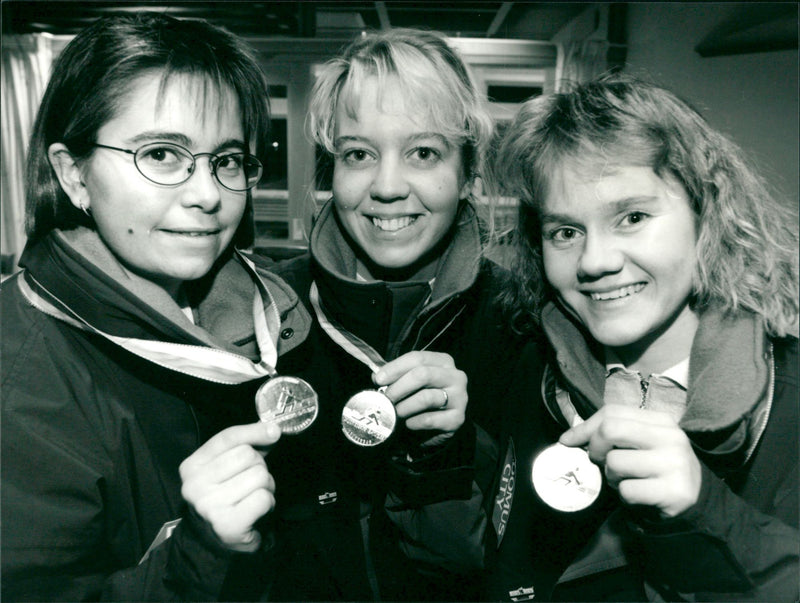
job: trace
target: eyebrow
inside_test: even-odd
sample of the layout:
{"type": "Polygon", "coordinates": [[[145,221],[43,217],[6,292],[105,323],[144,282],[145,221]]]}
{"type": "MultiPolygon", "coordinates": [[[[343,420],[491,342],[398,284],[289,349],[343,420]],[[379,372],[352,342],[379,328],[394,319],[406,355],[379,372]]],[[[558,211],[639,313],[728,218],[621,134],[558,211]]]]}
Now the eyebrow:
{"type": "MultiPolygon", "coordinates": [[[[192,139],[182,133],[166,131],[145,131],[134,136],[129,143],[136,144],[150,142],[171,142],[190,149],[193,143],[192,139]]],[[[245,150],[245,144],[241,139],[229,138],[216,145],[214,151],[233,147],[241,150],[245,150]]]]}
{"type": "MultiPolygon", "coordinates": [[[[643,195],[627,197],[607,203],[608,213],[615,214],[621,213],[635,206],[650,205],[658,202],[658,197],[651,195],[643,195]]],[[[557,222],[560,223],[564,222],[568,223],[578,221],[576,216],[558,212],[542,212],[540,220],[543,223],[557,222]]]]}
{"type": "MultiPolygon", "coordinates": [[[[422,132],[411,135],[405,139],[406,144],[428,139],[433,138],[437,139],[442,144],[450,148],[451,144],[449,140],[446,137],[439,133],[433,132],[422,132]]],[[[365,143],[373,145],[375,144],[371,138],[363,136],[349,136],[345,135],[335,139],[334,144],[337,149],[343,144],[349,142],[365,143]]]]}

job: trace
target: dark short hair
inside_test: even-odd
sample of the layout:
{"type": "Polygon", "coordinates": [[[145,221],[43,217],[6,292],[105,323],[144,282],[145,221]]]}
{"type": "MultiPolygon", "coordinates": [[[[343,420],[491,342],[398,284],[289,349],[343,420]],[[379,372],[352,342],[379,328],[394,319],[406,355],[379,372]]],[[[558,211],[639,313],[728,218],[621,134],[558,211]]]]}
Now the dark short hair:
{"type": "MultiPolygon", "coordinates": [[[[134,15],[118,15],[101,18],[77,34],[58,57],[38,112],[29,146],[26,187],[26,229],[30,240],[39,238],[56,228],[66,230],[81,225],[92,226],[83,212],[75,208],[61,187],[48,158],[48,149],[51,144],[61,141],[78,160],[91,154],[99,129],[113,117],[132,82],[145,73],[161,72],[162,90],[171,76],[185,74],[202,77],[218,92],[228,86],[238,98],[246,144],[254,143],[256,155],[263,159],[269,124],[269,105],[266,81],[255,57],[243,41],[226,30],[202,21],[179,20],[162,14],[144,12],[134,15]]],[[[234,240],[238,245],[248,245],[252,236],[252,224],[245,218],[234,240]]],[[[252,212],[249,192],[246,217],[252,212]]]]}

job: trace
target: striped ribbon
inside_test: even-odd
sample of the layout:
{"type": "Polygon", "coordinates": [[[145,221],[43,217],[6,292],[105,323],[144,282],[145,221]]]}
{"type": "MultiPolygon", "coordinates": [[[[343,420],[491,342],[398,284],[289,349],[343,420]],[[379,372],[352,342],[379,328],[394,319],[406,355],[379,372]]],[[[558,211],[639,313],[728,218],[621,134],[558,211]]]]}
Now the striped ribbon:
{"type": "Polygon", "coordinates": [[[100,335],[130,352],[168,369],[212,382],[227,384],[237,384],[264,377],[276,375],[275,367],[277,360],[276,338],[280,328],[280,319],[276,305],[269,291],[257,274],[254,264],[247,258],[239,254],[240,258],[252,271],[256,285],[253,306],[255,332],[261,358],[258,363],[229,351],[202,346],[116,336],[98,329],[79,316],[49,292],[28,273],[24,272],[18,280],[21,292],[30,303],[42,312],[80,329],[100,335]],[[39,294],[28,284],[28,279],[49,296],[50,301],[39,294]],[[264,299],[269,300],[268,313],[264,309],[264,299]]]}

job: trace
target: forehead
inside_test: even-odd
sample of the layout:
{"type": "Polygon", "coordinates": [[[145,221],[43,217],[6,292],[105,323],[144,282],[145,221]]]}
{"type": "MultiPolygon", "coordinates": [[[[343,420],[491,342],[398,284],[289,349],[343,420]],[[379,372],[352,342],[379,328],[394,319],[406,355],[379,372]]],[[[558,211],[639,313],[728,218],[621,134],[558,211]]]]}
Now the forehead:
{"type": "Polygon", "coordinates": [[[651,167],[634,165],[618,165],[606,161],[587,166],[584,162],[566,162],[553,172],[545,197],[545,212],[550,213],[559,213],[567,210],[577,212],[602,211],[608,207],[611,212],[620,202],[651,199],[659,200],[686,201],[686,193],[676,179],[669,175],[662,177],[655,173],[651,167]]]}
{"type": "Polygon", "coordinates": [[[218,85],[204,76],[175,73],[166,78],[160,70],[143,74],[131,82],[118,101],[114,115],[99,131],[113,129],[130,134],[154,129],[187,133],[193,139],[192,132],[208,134],[216,132],[227,137],[241,138],[244,133],[237,95],[228,86],[218,85]]]}
{"type": "Polygon", "coordinates": [[[417,82],[405,81],[400,75],[387,75],[383,77],[376,75],[369,75],[348,80],[340,92],[336,107],[335,129],[338,130],[347,123],[362,122],[369,115],[382,114],[386,116],[403,117],[412,122],[421,129],[444,134],[460,130],[463,124],[458,124],[457,112],[452,102],[443,99],[434,90],[435,86],[429,87],[420,86],[417,82]]]}

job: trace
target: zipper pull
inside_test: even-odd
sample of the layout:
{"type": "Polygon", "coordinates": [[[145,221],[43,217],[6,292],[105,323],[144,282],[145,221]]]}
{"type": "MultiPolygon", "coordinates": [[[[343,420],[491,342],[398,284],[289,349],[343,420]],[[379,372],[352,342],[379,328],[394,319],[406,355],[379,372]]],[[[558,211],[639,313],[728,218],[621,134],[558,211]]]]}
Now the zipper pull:
{"type": "Polygon", "coordinates": [[[647,394],[649,387],[649,381],[646,379],[640,377],[641,396],[641,400],[639,408],[644,409],[647,403],[647,394]]]}

